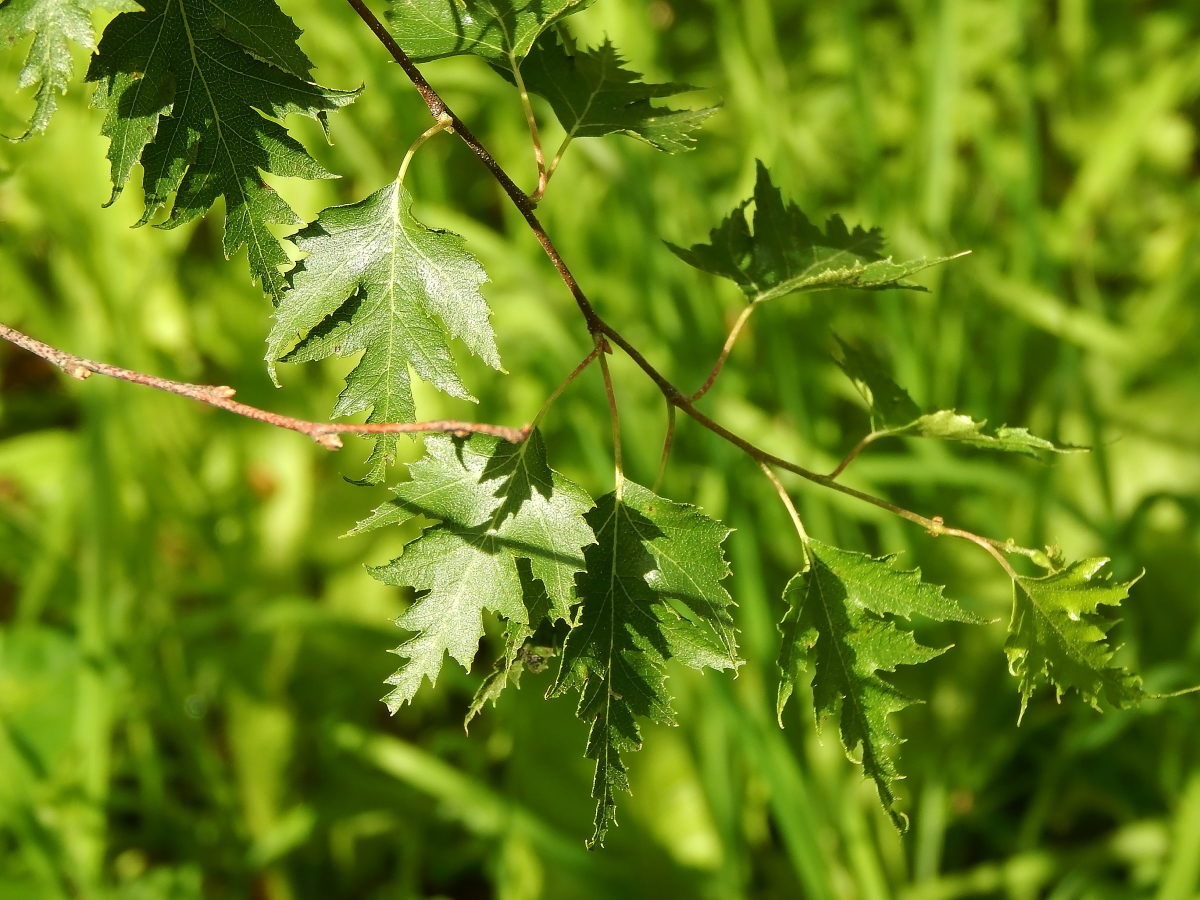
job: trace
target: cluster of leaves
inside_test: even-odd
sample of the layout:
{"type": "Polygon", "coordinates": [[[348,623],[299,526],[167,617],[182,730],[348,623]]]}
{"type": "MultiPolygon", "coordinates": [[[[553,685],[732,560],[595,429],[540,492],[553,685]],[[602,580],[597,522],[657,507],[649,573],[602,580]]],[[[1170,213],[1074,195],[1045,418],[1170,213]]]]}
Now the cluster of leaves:
{"type": "MultiPolygon", "coordinates": [[[[225,254],[247,247],[251,272],[277,307],[267,349],[268,366],[360,354],[333,411],[338,417],[367,412],[369,422],[415,422],[412,373],[452,396],[471,399],[452,357],[451,337],[496,369],[501,368],[487,306],[479,290],[487,275],[457,235],[427,227],[414,217],[402,176],[356,203],[330,208],[305,225],[262,176],[331,177],[279,123],[294,112],[320,120],[358,93],[315,85],[295,26],[271,0],[145,0],[140,8],[119,5],[87,72],[104,117],[115,199],[140,162],[147,224],[170,204],[161,228],[190,221],[225,199],[225,254]],[[304,259],[294,265],[272,225],[303,225],[290,241],[304,259]]],[[[395,494],[355,531],[400,525],[420,515],[434,523],[373,577],[419,594],[397,625],[414,635],[394,651],[404,659],[386,701],[393,711],[437,677],[447,653],[469,669],[483,636],[485,611],[501,618],[505,653],[471,705],[468,720],[528,668],[541,669],[551,654],[560,658],[550,696],[578,693],[578,716],[589,725],[586,754],[596,762],[594,844],[615,822],[616,794],[629,788],[624,755],[642,744],[640,720],[673,722],[665,668],[672,658],[694,668],[735,669],[739,664],[723,544],[729,530],[688,505],[668,500],[618,475],[614,491],[595,500],[549,466],[541,435],[515,445],[488,437],[431,437],[395,494]]],[[[887,718],[912,702],[880,676],[944,652],[919,645],[901,620],[978,621],[935,587],[881,559],[841,550],[801,535],[806,563],[785,588],[778,707],[781,713],[805,671],[811,674],[817,721],[837,715],[846,752],[860,760],[898,826],[903,824],[890,784],[898,775],[891,748],[899,741],[887,718]]],[[[520,90],[544,96],[566,133],[566,141],[623,132],[669,152],[687,149],[696,127],[716,110],[663,109],[652,102],[695,89],[683,84],[644,84],[607,42],[595,50],[577,47],[564,21],[591,0],[393,0],[389,16],[396,39],[417,62],[466,53],[481,57],[520,90]]],[[[708,243],[670,249],[691,266],[737,283],[752,306],[800,291],[922,289],[907,278],[954,256],[898,262],[884,255],[880,230],[850,229],[835,215],[820,229],[788,201],[760,162],[754,194],[713,230],[708,243]]],[[[1123,707],[1144,696],[1137,678],[1114,664],[1099,606],[1119,604],[1130,586],[1105,580],[1102,560],[1046,560],[1051,571],[1040,579],[1016,575],[1007,653],[1024,702],[1042,684],[1123,707]]],[[[1009,453],[1069,452],[1018,427],[995,430],[951,409],[924,413],[870,351],[843,344],[841,365],[868,403],[872,426],[863,443],[888,435],[936,438],[1009,453]]],[[[72,69],[66,39],[94,47],[89,15],[101,0],[9,0],[0,6],[0,41],[35,35],[19,85],[40,84],[30,135],[44,129],[72,69]]],[[[368,482],[383,480],[397,439],[378,437],[368,482]]]]}

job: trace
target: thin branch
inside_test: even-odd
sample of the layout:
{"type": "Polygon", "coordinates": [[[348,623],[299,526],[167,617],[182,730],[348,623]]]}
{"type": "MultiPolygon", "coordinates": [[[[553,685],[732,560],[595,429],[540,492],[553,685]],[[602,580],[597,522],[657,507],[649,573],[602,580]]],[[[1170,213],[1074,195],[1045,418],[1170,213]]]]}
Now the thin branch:
{"type": "MultiPolygon", "coordinates": [[[[946,527],[940,518],[928,518],[882,499],[838,483],[831,477],[814,472],[767,452],[721,425],[695,408],[690,397],[685,395],[647,360],[643,354],[597,313],[542,226],[534,211],[534,204],[431,86],[407,55],[362,0],[347,0],[405,72],[436,120],[449,115],[455,131],[485,165],[524,218],[570,292],[582,314],[589,332],[598,340],[609,339],[626,353],[658,387],[668,403],[682,410],[694,420],[726,441],[740,448],[758,463],[765,463],[787,470],[817,484],[880,508],[921,526],[932,534],[961,537],[983,546],[999,560],[1008,572],[1013,571],[999,551],[1011,551],[1012,544],[946,527]]],[[[600,356],[614,422],[614,434],[619,435],[614,396],[606,359],[600,356]]],[[[616,462],[620,471],[620,440],[616,444],[616,462]]],[[[723,360],[714,371],[718,375],[723,360]]]]}
{"type": "Polygon", "coordinates": [[[695,402],[704,396],[716,381],[722,370],[735,344],[742,329],[757,306],[752,304],[747,306],[739,316],[730,332],[720,355],[706,381],[699,390],[688,398],[691,402],[695,402]]]}
{"type": "Polygon", "coordinates": [[[488,169],[524,218],[575,300],[592,334],[599,333],[601,320],[547,234],[534,211],[535,204],[515,183],[507,173],[433,88],[379,20],[362,0],[346,0],[401,67],[421,96],[434,119],[439,121],[444,115],[450,117],[455,131],[488,169]]]}
{"type": "Polygon", "coordinates": [[[675,434],[676,422],[675,406],[668,399],[667,404],[667,417],[668,421],[657,475],[651,491],[657,494],[664,479],[675,434]]]}
{"type": "Polygon", "coordinates": [[[887,436],[887,432],[871,432],[862,439],[846,456],[828,476],[831,479],[836,479],[858,456],[868,445],[881,437],[887,436]]]}
{"type": "Polygon", "coordinates": [[[371,435],[440,432],[463,436],[474,433],[493,435],[513,443],[522,443],[528,435],[532,426],[521,428],[447,420],[418,423],[349,424],[311,422],[281,415],[234,401],[235,390],[227,386],[199,385],[173,381],[94,361],[59,350],[0,323],[0,337],[48,361],[75,379],[86,380],[94,373],[183,396],[245,417],[304,434],[328,449],[337,450],[343,446],[338,434],[364,434],[371,435]]]}

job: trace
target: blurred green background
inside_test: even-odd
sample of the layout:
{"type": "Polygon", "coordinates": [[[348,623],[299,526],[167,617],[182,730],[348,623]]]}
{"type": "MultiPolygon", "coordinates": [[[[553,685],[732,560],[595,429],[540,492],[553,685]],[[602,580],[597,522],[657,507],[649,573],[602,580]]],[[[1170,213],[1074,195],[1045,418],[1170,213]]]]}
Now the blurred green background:
{"type": "MultiPolygon", "coordinates": [[[[1037,697],[1018,729],[1017,695],[1002,652],[1004,626],[919,626],[921,640],[953,650],[894,681],[924,703],[892,719],[903,735],[900,794],[914,825],[901,839],[829,729],[821,741],[803,695],[778,730],[772,716],[780,589],[800,562],[794,532],[769,485],[746,459],[684,420],[663,492],[727,521],[745,663],[736,679],[672,669],[680,728],[649,726],[608,848],[588,854],[590,765],[570,700],[543,701],[548,676],[529,676],[463,734],[462,713],[499,644],[490,637],[470,675],[448,663],[437,685],[391,719],[380,701],[401,635],[390,623],[410,599],[363,572],[395,556],[413,531],[337,540],[387,493],[346,483],[364,473],[365,441],[332,455],[304,438],[121,382],[72,382],[20,349],[0,346],[0,896],[5,900],[255,898],[767,898],[949,900],[960,897],[1193,899],[1200,888],[1200,721],[1193,696],[1100,715],[1072,698],[1037,697]]],[[[736,288],[686,268],[660,242],[693,243],[751,191],[755,157],[808,213],[883,226],[898,258],[974,249],[974,255],[921,276],[932,293],[822,294],[790,297],[761,309],[705,406],[720,420],[801,464],[826,471],[868,428],[862,405],[832,361],[833,332],[882,352],[921,405],[951,408],[1096,450],[1043,465],[913,440],[875,444],[845,479],[931,516],[1030,546],[1058,541],[1070,558],[1106,554],[1122,579],[1144,570],[1113,634],[1153,691],[1200,683],[1200,334],[1196,298],[1199,253],[1200,6],[1186,1],[870,0],[600,0],[571,23],[590,44],[607,34],[646,76],[709,86],[694,103],[724,102],[692,153],[670,158],[621,136],[575,143],[541,207],[549,230],[602,313],[686,389],[700,384],[742,302],[736,288]]],[[[284,390],[272,389],[260,360],[270,312],[239,262],[221,260],[219,216],[169,232],[129,229],[141,210],[132,188],[111,210],[99,114],[78,87],[43,138],[0,146],[0,320],[71,352],[171,378],[235,386],[246,403],[325,419],[348,364],[283,368],[284,390]]],[[[464,233],[487,267],[505,377],[466,362],[478,408],[422,392],[420,410],[519,425],[588,349],[583,325],[545,258],[477,161],[444,135],[422,148],[408,177],[424,221],[464,233]]],[[[309,122],[289,123],[342,180],[278,185],[305,218],[384,185],[429,117],[398,69],[341,2],[287,0],[323,84],[368,90],[332,120],[332,147],[309,122]]],[[[1004,620],[1010,587],[990,557],[802,483],[789,482],[813,536],[849,548],[902,554],[972,611],[1004,620]]],[[[527,188],[534,168],[515,92],[477,59],[429,64],[427,75],[527,188]]],[[[611,447],[599,373],[591,370],[557,404],[545,425],[553,464],[598,494],[611,488],[611,447]]],[[[652,482],[666,416],[656,390],[615,358],[630,477],[652,482]]],[[[0,133],[18,133],[32,103],[13,93],[24,45],[0,57],[0,133]]]]}

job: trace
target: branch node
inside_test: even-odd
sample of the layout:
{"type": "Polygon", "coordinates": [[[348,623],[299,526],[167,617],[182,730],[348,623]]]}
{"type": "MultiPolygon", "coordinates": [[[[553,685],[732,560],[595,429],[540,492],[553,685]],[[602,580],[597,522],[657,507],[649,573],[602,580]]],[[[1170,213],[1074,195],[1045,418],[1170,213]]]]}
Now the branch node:
{"type": "Polygon", "coordinates": [[[320,432],[317,432],[310,435],[313,440],[327,449],[333,451],[342,449],[343,443],[341,439],[337,434],[320,432]]]}
{"type": "Polygon", "coordinates": [[[209,389],[212,395],[221,399],[232,399],[236,394],[236,389],[225,385],[214,386],[209,389]]]}
{"type": "Polygon", "coordinates": [[[81,381],[88,379],[93,373],[91,370],[81,365],[78,365],[70,369],[69,374],[74,378],[81,381]]]}

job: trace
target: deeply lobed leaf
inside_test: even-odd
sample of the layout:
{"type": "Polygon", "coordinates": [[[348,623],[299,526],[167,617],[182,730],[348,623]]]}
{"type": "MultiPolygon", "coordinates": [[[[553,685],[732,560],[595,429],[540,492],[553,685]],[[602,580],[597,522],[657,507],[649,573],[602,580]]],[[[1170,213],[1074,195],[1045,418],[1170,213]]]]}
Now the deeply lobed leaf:
{"type": "Polygon", "coordinates": [[[15,140],[23,140],[45,131],[57,107],[57,96],[65,94],[74,72],[70,43],[75,43],[89,50],[96,50],[96,39],[91,20],[92,13],[97,10],[130,11],[141,8],[132,0],[8,0],[0,6],[0,48],[11,46],[30,34],[35,35],[16,83],[19,89],[39,85],[35,97],[35,109],[26,133],[15,140]]]}
{"type": "Polygon", "coordinates": [[[92,102],[108,112],[101,132],[109,138],[113,200],[122,193],[135,163],[142,163],[145,209],[140,224],[145,224],[175,195],[171,213],[162,227],[173,227],[197,218],[223,196],[226,204],[224,251],[227,258],[246,245],[252,274],[277,303],[285,287],[281,269],[291,262],[267,224],[303,224],[288,205],[264,182],[261,173],[313,179],[331,177],[278,122],[294,112],[323,121],[327,112],[350,103],[358,92],[327,89],[308,80],[311,64],[294,42],[300,31],[271,0],[143,0],[144,11],[122,13],[108,26],[86,78],[99,83],[92,102]]]}
{"type": "Polygon", "coordinates": [[[979,448],[1004,452],[1014,452],[1036,457],[1043,452],[1071,453],[1085,452],[1086,448],[1057,444],[1032,434],[1026,428],[1002,426],[989,433],[985,431],[986,421],[978,421],[949,409],[923,414],[907,392],[893,380],[881,362],[873,353],[847,344],[839,340],[843,355],[839,364],[868,404],[874,436],[903,436],[926,437],[958,442],[979,448]]]}
{"type": "Polygon", "coordinates": [[[672,251],[691,266],[735,281],[752,304],[799,292],[844,288],[874,290],[893,288],[925,290],[922,286],[903,280],[913,274],[957,257],[922,258],[898,264],[882,256],[883,238],[880,228],[849,230],[839,215],[830,216],[823,232],[793,203],[785,203],[779,189],[772,183],[768,171],[761,161],[757,164],[753,234],[746,213],[750,200],[743,203],[710,233],[709,244],[698,244],[686,249],[667,243],[672,251]]]}
{"type": "MultiPolygon", "coordinates": [[[[569,48],[548,33],[538,39],[528,57],[519,67],[526,89],[547,99],[569,138],[602,136],[615,133],[623,133],[642,140],[658,149],[673,153],[692,149],[692,132],[718,109],[713,107],[697,110],[676,110],[653,106],[650,101],[700,89],[691,85],[671,83],[647,84],[640,80],[642,76],[623,67],[623,62],[613,45],[607,40],[597,49],[569,48]]],[[[511,71],[501,63],[497,68],[510,81],[515,80],[511,71]]]]}
{"type": "Polygon", "coordinates": [[[662,724],[674,721],[665,679],[665,662],[673,657],[692,667],[733,668],[739,665],[729,608],[733,602],[720,582],[730,573],[721,545],[730,531],[692,507],[671,502],[628,480],[619,491],[603,496],[586,516],[598,541],[585,549],[586,569],[578,578],[581,604],[576,624],[566,640],[554,695],[579,691],[578,717],[591,724],[585,756],[597,762],[592,795],[598,800],[591,846],[602,844],[609,828],[616,823],[616,792],[629,790],[628,775],[620,754],[641,749],[640,716],[662,724]]]}
{"type": "Polygon", "coordinates": [[[900,630],[892,617],[918,614],[937,621],[981,622],[944,595],[941,587],[922,582],[919,571],[894,570],[891,557],[874,558],[811,540],[808,545],[809,567],[791,579],[783,594],[788,609],[779,627],[783,636],[778,663],[780,674],[776,707],[780,719],[802,671],[811,670],[815,713],[818,726],[832,715],[838,714],[841,739],[848,754],[863,765],[864,773],[875,781],[881,801],[898,828],[906,828],[906,818],[897,810],[890,783],[900,776],[886,749],[902,742],[888,723],[888,716],[914,703],[876,673],[895,671],[896,666],[922,664],[946,651],[918,645],[910,632],[900,630]]]}
{"type": "Polygon", "coordinates": [[[1114,582],[1109,574],[1101,572],[1108,559],[1094,558],[1072,563],[1044,577],[1018,577],[1014,583],[1013,613],[1005,646],[1011,672],[1019,679],[1023,714],[1031,696],[1041,685],[1053,685],[1059,698],[1072,688],[1097,709],[1102,695],[1114,706],[1124,708],[1137,704],[1145,695],[1139,677],[1120,667],[1111,665],[1114,650],[1108,645],[1107,634],[1116,621],[1100,619],[1096,614],[1100,606],[1116,606],[1127,597],[1132,583],[1114,582]]]}
{"type": "MultiPolygon", "coordinates": [[[[482,611],[494,611],[516,625],[511,636],[531,634],[542,619],[567,618],[574,598],[574,575],[584,567],[583,548],[594,540],[583,514],[592,505],[587,493],[548,467],[542,438],[536,432],[519,446],[478,434],[465,441],[437,435],[426,440],[427,456],[409,467],[411,480],[395,488],[395,496],[351,533],[402,523],[418,515],[440,520],[407,545],[402,555],[387,565],[370,569],[372,575],[385,583],[425,592],[395,623],[418,634],[393,651],[408,661],[388,680],[395,688],[384,700],[393,712],[414,696],[426,678],[434,684],[446,653],[469,670],[483,632],[482,611]]],[[[514,659],[524,637],[509,650],[514,659]]]]}
{"type": "Polygon", "coordinates": [[[421,62],[457,55],[473,54],[514,69],[527,56],[539,35],[564,18],[589,7],[594,0],[392,0],[387,15],[392,32],[403,49],[414,61],[421,62]]]}
{"type": "MultiPolygon", "coordinates": [[[[479,290],[488,276],[457,234],[425,227],[411,213],[411,197],[397,180],[357,203],[329,208],[293,238],[298,248],[309,255],[289,274],[290,286],[275,313],[276,321],[268,339],[267,359],[273,369],[275,361],[298,362],[363,353],[358,365],[349,373],[332,415],[345,417],[369,409],[368,423],[409,422],[416,420],[409,369],[451,396],[474,400],[458,376],[449,341],[455,337],[493,368],[500,368],[489,309],[479,290]]],[[[395,435],[377,438],[374,470],[368,480],[378,480],[395,447],[395,435]]]]}

